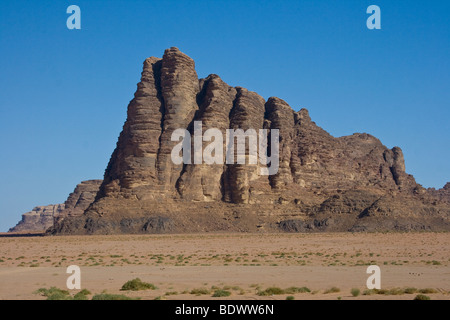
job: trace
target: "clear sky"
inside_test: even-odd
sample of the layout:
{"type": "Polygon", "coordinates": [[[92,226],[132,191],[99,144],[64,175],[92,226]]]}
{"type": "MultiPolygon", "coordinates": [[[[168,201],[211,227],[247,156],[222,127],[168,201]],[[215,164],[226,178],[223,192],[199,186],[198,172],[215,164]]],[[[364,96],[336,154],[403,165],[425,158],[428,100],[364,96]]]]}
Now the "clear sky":
{"type": "Polygon", "coordinates": [[[278,95],[296,109],[308,107],[312,120],[336,137],[365,131],[377,137],[388,147],[400,146],[404,152],[407,170],[422,186],[441,188],[450,178],[450,148],[449,129],[450,107],[450,1],[379,0],[237,1],[232,0],[126,1],[14,1],[2,1],[0,13],[0,231],[6,231],[20,220],[21,214],[38,205],[62,203],[80,181],[102,177],[126,117],[126,108],[135,91],[144,59],[150,56],[161,56],[166,48],[175,46],[194,59],[200,78],[214,72],[230,85],[242,86],[267,98],[278,95]],[[81,7],[81,30],[68,30],[66,9],[71,3],[81,7]],[[381,8],[381,30],[368,30],[366,8],[373,3],[381,8]]]}

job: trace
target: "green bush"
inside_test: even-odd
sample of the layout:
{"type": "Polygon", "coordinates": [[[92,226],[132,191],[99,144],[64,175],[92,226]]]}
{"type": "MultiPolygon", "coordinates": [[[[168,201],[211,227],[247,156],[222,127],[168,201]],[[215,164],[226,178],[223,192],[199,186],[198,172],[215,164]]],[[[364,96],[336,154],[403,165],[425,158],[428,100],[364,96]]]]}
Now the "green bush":
{"type": "Polygon", "coordinates": [[[79,292],[72,298],[75,300],[88,300],[87,294],[86,296],[83,292],[79,292]]]}
{"type": "Polygon", "coordinates": [[[88,296],[86,295],[90,295],[92,293],[90,291],[86,289],[82,289],[79,293],[88,296]]]}
{"type": "Polygon", "coordinates": [[[431,300],[430,297],[422,294],[418,294],[414,299],[415,300],[431,300]]]}
{"type": "Polygon", "coordinates": [[[419,291],[418,290],[417,288],[409,287],[407,288],[403,291],[407,294],[413,294],[419,291]]]}
{"type": "Polygon", "coordinates": [[[142,282],[139,278],[135,278],[135,279],[129,281],[124,284],[120,290],[123,291],[132,291],[145,290],[149,290],[149,289],[153,290],[157,289],[157,287],[150,283],[142,282]]]}
{"type": "Polygon", "coordinates": [[[360,289],[356,288],[352,288],[351,291],[352,296],[355,297],[359,296],[360,294],[360,289]]]}
{"type": "Polygon", "coordinates": [[[333,287],[324,291],[324,294],[333,293],[341,292],[340,291],[340,289],[336,287],[333,287]]]}
{"type": "Polygon", "coordinates": [[[69,300],[73,299],[70,295],[70,293],[66,290],[59,289],[55,287],[52,287],[48,289],[44,288],[41,288],[34,292],[35,294],[39,294],[43,296],[47,297],[47,300],[69,300]]]}
{"type": "Polygon", "coordinates": [[[203,288],[195,288],[197,289],[192,289],[190,293],[190,294],[201,295],[207,295],[211,293],[209,289],[203,288]]]}
{"type": "Polygon", "coordinates": [[[312,291],[309,288],[305,287],[290,287],[284,290],[286,294],[304,293],[308,293],[312,291]]]}
{"type": "Polygon", "coordinates": [[[35,291],[34,294],[39,294],[43,296],[47,297],[47,300],[88,300],[87,294],[88,295],[92,294],[89,290],[85,289],[82,290],[73,296],[70,295],[69,291],[56,288],[57,287],[50,287],[49,289],[43,288],[41,288],[35,291]]]}
{"type": "Polygon", "coordinates": [[[400,295],[405,294],[405,289],[398,288],[394,288],[387,291],[386,295],[400,295]]]}
{"type": "Polygon", "coordinates": [[[92,297],[92,300],[137,300],[140,298],[134,298],[128,297],[124,295],[115,294],[101,293],[102,294],[97,294],[92,297]]]}
{"type": "Polygon", "coordinates": [[[420,289],[419,292],[423,294],[427,294],[438,293],[438,291],[432,288],[426,288],[424,289],[420,289]]]}
{"type": "Polygon", "coordinates": [[[286,300],[293,300],[296,298],[293,296],[288,296],[287,295],[286,300]]]}
{"type": "Polygon", "coordinates": [[[370,295],[377,294],[377,291],[379,290],[375,289],[368,289],[364,291],[363,294],[364,295],[370,295]]]}
{"type": "Polygon", "coordinates": [[[289,294],[304,293],[308,293],[312,291],[309,288],[305,287],[290,287],[286,289],[282,289],[278,287],[270,287],[262,291],[260,289],[257,293],[257,295],[262,296],[269,296],[276,295],[289,294]]]}
{"type": "Polygon", "coordinates": [[[213,293],[212,297],[227,297],[231,295],[231,292],[226,290],[219,289],[217,290],[213,293]]]}
{"type": "Polygon", "coordinates": [[[409,294],[413,294],[418,292],[422,294],[426,294],[437,293],[438,291],[432,288],[419,289],[411,287],[410,287],[402,289],[402,288],[382,289],[377,289],[365,290],[362,295],[370,295],[374,294],[385,295],[394,295],[409,294]]]}
{"type": "Polygon", "coordinates": [[[285,292],[283,289],[276,287],[270,287],[263,291],[260,291],[256,294],[260,296],[265,296],[278,295],[285,294],[285,292]]]}

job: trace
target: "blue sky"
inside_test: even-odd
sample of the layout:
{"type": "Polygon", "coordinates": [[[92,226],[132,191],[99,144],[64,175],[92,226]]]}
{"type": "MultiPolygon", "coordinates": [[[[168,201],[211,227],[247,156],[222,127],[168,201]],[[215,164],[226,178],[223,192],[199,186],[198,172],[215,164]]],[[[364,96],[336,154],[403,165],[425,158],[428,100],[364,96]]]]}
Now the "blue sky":
{"type": "Polygon", "coordinates": [[[0,231],[6,231],[20,220],[20,215],[38,205],[62,203],[79,181],[102,177],[126,117],[126,108],[135,91],[144,59],[150,56],[161,56],[166,48],[175,46],[193,58],[200,78],[212,73],[219,74],[225,82],[257,92],[265,98],[277,96],[285,100],[296,110],[306,106],[315,122],[336,137],[364,131],[376,136],[388,147],[400,146],[404,151],[407,171],[423,186],[441,188],[450,178],[450,150],[449,127],[450,105],[450,1],[379,0],[261,1],[210,1],[93,1],[3,1],[0,13],[0,167],[3,171],[0,186],[0,231]],[[368,30],[366,9],[373,3],[381,8],[382,30],[368,30]],[[74,3],[81,8],[81,30],[68,30],[66,8],[74,3]]]}

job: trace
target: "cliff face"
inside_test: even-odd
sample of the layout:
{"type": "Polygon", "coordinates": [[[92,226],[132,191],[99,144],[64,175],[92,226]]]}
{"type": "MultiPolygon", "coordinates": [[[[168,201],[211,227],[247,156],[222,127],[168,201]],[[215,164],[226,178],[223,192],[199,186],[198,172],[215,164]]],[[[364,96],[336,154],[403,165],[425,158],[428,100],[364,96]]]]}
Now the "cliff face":
{"type": "Polygon", "coordinates": [[[77,185],[74,191],[69,196],[67,200],[62,204],[43,206],[36,206],[33,210],[22,215],[22,220],[14,227],[9,229],[9,232],[42,232],[53,226],[55,221],[59,221],[67,217],[72,217],[81,216],[89,205],[93,202],[101,184],[102,180],[87,180],[89,181],[84,181],[77,185]]]}
{"type": "MultiPolygon", "coordinates": [[[[145,60],[141,79],[133,99],[128,106],[127,119],[105,172],[104,180],[95,200],[81,217],[61,219],[52,233],[186,232],[229,230],[227,231],[312,231],[413,230],[448,230],[450,209],[444,192],[427,191],[417,184],[412,176],[406,173],[403,153],[399,147],[387,148],[377,138],[365,133],[335,138],[313,122],[306,108],[296,112],[282,99],[272,97],[266,101],[258,94],[239,87],[232,87],[223,82],[218,75],[211,75],[204,79],[198,79],[193,60],[176,48],[169,48],[165,52],[162,59],[152,57],[145,60]],[[261,163],[249,164],[248,145],[245,154],[247,164],[188,164],[175,164],[171,158],[171,152],[178,141],[172,141],[171,136],[175,129],[185,129],[193,135],[196,121],[202,121],[202,133],[211,128],[219,129],[225,138],[227,129],[279,130],[279,169],[276,175],[261,175],[261,163]]],[[[209,144],[204,142],[203,149],[209,144]]]]}

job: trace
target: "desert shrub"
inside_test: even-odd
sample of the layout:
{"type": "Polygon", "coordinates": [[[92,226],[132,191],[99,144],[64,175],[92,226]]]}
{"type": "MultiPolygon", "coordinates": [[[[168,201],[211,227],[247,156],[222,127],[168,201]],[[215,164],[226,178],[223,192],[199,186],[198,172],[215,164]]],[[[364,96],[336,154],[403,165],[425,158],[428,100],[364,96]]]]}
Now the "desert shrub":
{"type": "Polygon", "coordinates": [[[437,293],[438,291],[432,288],[418,289],[413,287],[410,287],[406,288],[394,288],[387,290],[389,289],[375,289],[365,290],[362,295],[370,295],[374,294],[387,295],[394,295],[409,294],[413,294],[419,292],[422,294],[424,294],[437,293]]]}
{"type": "Polygon", "coordinates": [[[405,289],[398,288],[395,288],[388,290],[386,294],[389,295],[398,295],[405,294],[405,289]]]}
{"type": "Polygon", "coordinates": [[[426,288],[424,289],[420,289],[419,292],[423,294],[428,294],[437,293],[438,291],[432,288],[426,288]]]}
{"type": "Polygon", "coordinates": [[[258,289],[257,295],[262,296],[280,295],[285,294],[307,293],[311,292],[310,288],[304,287],[290,287],[286,289],[282,289],[278,287],[270,287],[262,291],[258,289]]]}
{"type": "Polygon", "coordinates": [[[82,289],[79,293],[85,295],[89,295],[92,293],[90,291],[86,289],[82,289]]]}
{"type": "Polygon", "coordinates": [[[92,294],[89,290],[85,289],[82,290],[73,296],[70,295],[69,291],[60,289],[55,287],[50,287],[49,289],[43,288],[41,288],[35,291],[34,294],[38,294],[47,297],[47,300],[88,300],[87,294],[88,295],[92,294]]]}
{"type": "Polygon", "coordinates": [[[43,296],[47,297],[47,300],[69,300],[73,299],[70,295],[70,294],[67,290],[63,290],[55,287],[52,287],[48,289],[44,288],[41,288],[34,292],[35,294],[39,294],[43,296]]]}
{"type": "Polygon", "coordinates": [[[324,294],[335,293],[340,292],[340,289],[336,287],[333,287],[324,291],[324,294]]]}
{"type": "Polygon", "coordinates": [[[293,300],[296,298],[293,296],[288,296],[287,295],[286,300],[293,300]]]}
{"type": "Polygon", "coordinates": [[[312,291],[309,288],[305,287],[290,287],[286,289],[283,291],[287,294],[304,293],[308,293],[312,291]]]}
{"type": "Polygon", "coordinates": [[[356,288],[352,288],[351,291],[352,296],[355,297],[359,296],[360,294],[360,289],[356,288]]]}
{"type": "Polygon", "coordinates": [[[389,290],[385,289],[375,289],[377,294],[384,295],[389,294],[389,290]]]}
{"type": "Polygon", "coordinates": [[[92,297],[92,300],[137,300],[140,298],[133,298],[125,296],[125,295],[116,294],[100,293],[102,294],[97,294],[92,297]]]}
{"type": "Polygon", "coordinates": [[[61,292],[56,292],[52,294],[51,293],[48,297],[47,295],[47,300],[73,300],[73,297],[69,295],[67,295],[61,292]]]}
{"type": "Polygon", "coordinates": [[[430,300],[430,297],[423,294],[419,294],[413,299],[416,300],[430,300]]]}
{"type": "Polygon", "coordinates": [[[213,294],[212,297],[227,297],[231,295],[231,292],[226,290],[220,289],[216,290],[213,294]]]}
{"type": "Polygon", "coordinates": [[[195,288],[197,289],[192,289],[190,293],[190,294],[199,295],[207,295],[211,293],[209,289],[205,288],[195,288]]]}
{"type": "Polygon", "coordinates": [[[82,292],[78,292],[73,298],[75,300],[88,300],[88,299],[87,295],[82,292]]]}
{"type": "Polygon", "coordinates": [[[283,289],[276,287],[270,287],[263,291],[260,291],[256,294],[260,296],[265,296],[278,295],[285,294],[285,292],[283,289]]]}
{"type": "Polygon", "coordinates": [[[404,291],[406,294],[413,294],[419,291],[418,290],[417,288],[409,287],[407,288],[405,288],[404,291]]]}
{"type": "Polygon", "coordinates": [[[157,287],[150,283],[142,282],[139,278],[135,278],[135,279],[128,281],[124,284],[120,290],[123,291],[131,291],[146,290],[150,289],[153,290],[157,289],[157,287]]]}
{"type": "Polygon", "coordinates": [[[364,295],[370,295],[377,294],[377,291],[379,290],[375,289],[368,289],[364,291],[363,294],[364,295]]]}

